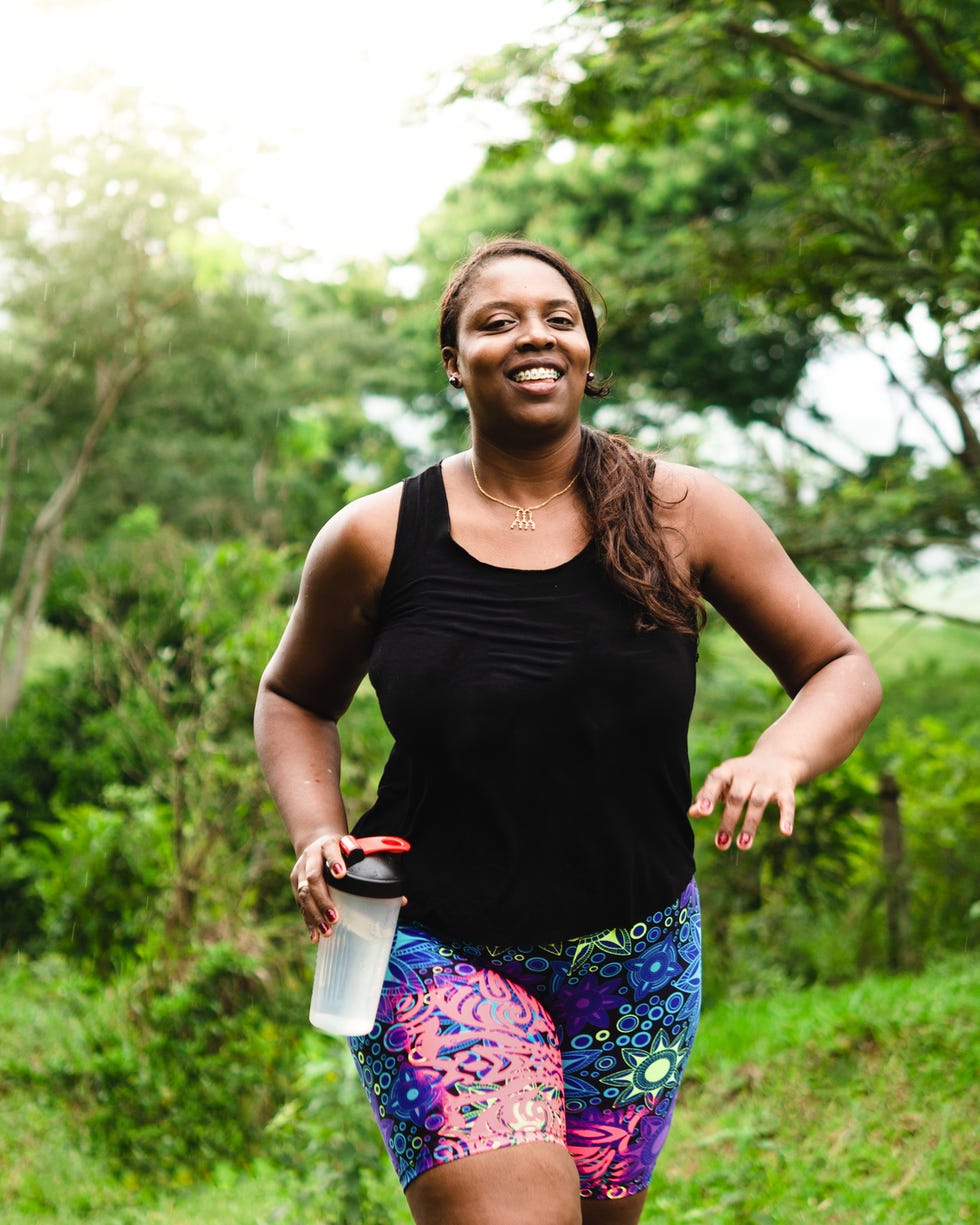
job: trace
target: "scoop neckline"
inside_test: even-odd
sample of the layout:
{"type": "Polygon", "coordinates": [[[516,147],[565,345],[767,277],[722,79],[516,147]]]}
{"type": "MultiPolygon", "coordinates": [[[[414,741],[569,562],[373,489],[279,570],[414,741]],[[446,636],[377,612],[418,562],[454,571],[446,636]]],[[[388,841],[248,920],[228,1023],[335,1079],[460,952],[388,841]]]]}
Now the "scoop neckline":
{"type": "Polygon", "coordinates": [[[556,573],[578,562],[589,554],[593,546],[593,540],[589,537],[580,551],[564,561],[553,566],[541,568],[537,567],[530,568],[498,565],[491,562],[484,561],[473,554],[454,537],[442,467],[443,461],[439,461],[437,466],[441,496],[448,540],[457,551],[475,565],[508,574],[545,575],[556,573]]]}
{"type": "Polygon", "coordinates": [[[501,566],[491,562],[486,562],[472,554],[452,536],[450,524],[450,529],[447,535],[450,544],[466,559],[477,566],[507,574],[528,575],[545,575],[554,574],[577,563],[591,551],[593,541],[588,540],[581,550],[570,558],[553,566],[541,568],[531,568],[508,566],[501,566]]]}

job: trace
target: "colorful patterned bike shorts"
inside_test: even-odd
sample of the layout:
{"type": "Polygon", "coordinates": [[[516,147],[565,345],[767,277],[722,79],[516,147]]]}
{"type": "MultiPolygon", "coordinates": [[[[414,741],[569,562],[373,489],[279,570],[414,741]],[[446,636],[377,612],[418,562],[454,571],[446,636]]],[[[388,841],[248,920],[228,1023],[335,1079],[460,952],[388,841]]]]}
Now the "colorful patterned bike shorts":
{"type": "Polygon", "coordinates": [[[359,1071],[402,1187],[432,1167],[461,1157],[531,1141],[564,1144],[579,1170],[582,1197],[618,1198],[645,1190],[668,1131],[682,1073],[694,1039],[700,1008],[700,910],[693,880],[676,902],[631,927],[604,931],[566,942],[530,947],[489,947],[447,942],[416,926],[398,929],[376,1022],[371,1034],[349,1040],[359,1071]]]}

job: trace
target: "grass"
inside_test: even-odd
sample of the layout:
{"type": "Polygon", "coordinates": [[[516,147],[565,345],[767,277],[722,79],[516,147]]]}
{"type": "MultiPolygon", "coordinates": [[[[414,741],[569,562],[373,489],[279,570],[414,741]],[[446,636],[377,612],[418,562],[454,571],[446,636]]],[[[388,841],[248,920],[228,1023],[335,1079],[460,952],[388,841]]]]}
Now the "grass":
{"type": "MultiPolygon", "coordinates": [[[[810,1221],[841,1225],[944,1225],[980,1217],[980,1182],[975,1166],[978,1063],[975,1021],[980,985],[980,969],[973,958],[950,959],[918,977],[871,977],[853,984],[717,1005],[705,1015],[674,1125],[645,1209],[644,1222],[710,1222],[714,1225],[795,1225],[810,1221]]],[[[108,1167],[71,1114],[61,1088],[87,1057],[88,1019],[106,1005],[101,993],[89,994],[59,963],[10,960],[0,970],[0,1219],[6,1225],[165,1222],[169,1225],[271,1225],[275,1222],[348,1225],[331,1210],[329,1196],[310,1202],[310,1184],[266,1161],[242,1170],[223,1166],[208,1181],[148,1188],[108,1167]]],[[[380,1189],[371,1219],[405,1225],[409,1218],[391,1184],[380,1189]]]]}
{"type": "Polygon", "coordinates": [[[952,961],[918,978],[876,977],[836,989],[818,988],[768,999],[719,1005],[705,1019],[660,1176],[652,1191],[644,1220],[707,1221],[720,1225],[796,1225],[800,1222],[925,1225],[976,1219],[980,1208],[980,1187],[975,1160],[978,1060],[975,1022],[980,974],[974,962],[952,961]]]}

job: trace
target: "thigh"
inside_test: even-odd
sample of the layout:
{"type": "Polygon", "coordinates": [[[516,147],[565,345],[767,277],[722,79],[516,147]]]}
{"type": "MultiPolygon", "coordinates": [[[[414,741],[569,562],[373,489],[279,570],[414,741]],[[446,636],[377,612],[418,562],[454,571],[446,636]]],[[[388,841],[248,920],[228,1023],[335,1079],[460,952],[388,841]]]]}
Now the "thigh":
{"type": "Polygon", "coordinates": [[[375,1026],[369,1035],[351,1040],[350,1045],[390,1155],[403,1186],[436,1167],[462,1158],[535,1141],[564,1147],[564,1124],[561,1055],[553,1023],[536,998],[492,969],[472,963],[465,954],[444,945],[423,930],[410,928],[398,931],[375,1026]]]}
{"type": "Polygon", "coordinates": [[[646,1189],[669,1130],[680,1082],[695,1036],[700,1010],[700,911],[693,881],[678,901],[630,928],[598,934],[578,942],[565,987],[549,1005],[561,1035],[566,1106],[567,1146],[579,1170],[583,1197],[605,1200],[634,1197],[646,1189]]]}
{"type": "Polygon", "coordinates": [[[636,1225],[640,1220],[647,1195],[646,1190],[626,1197],[615,1199],[581,1199],[581,1215],[582,1225],[636,1225]]]}
{"type": "Polygon", "coordinates": [[[432,1167],[412,1182],[406,1190],[406,1198],[417,1225],[561,1225],[581,1225],[582,1218],[577,1171],[565,1148],[553,1144],[527,1143],[470,1155],[464,1159],[432,1167]]]}

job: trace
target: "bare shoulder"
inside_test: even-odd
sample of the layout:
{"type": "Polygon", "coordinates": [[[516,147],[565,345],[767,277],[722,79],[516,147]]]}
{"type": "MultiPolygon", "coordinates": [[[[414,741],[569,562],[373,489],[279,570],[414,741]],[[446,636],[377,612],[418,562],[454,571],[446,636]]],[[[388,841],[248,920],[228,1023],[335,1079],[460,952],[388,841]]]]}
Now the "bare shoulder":
{"type": "Polygon", "coordinates": [[[677,509],[683,516],[689,509],[692,492],[698,488],[705,473],[696,467],[657,457],[653,489],[665,509],[677,509]]]}
{"type": "Polygon", "coordinates": [[[323,526],[311,546],[304,571],[304,585],[316,588],[324,584],[335,589],[340,583],[354,596],[362,611],[369,614],[386,578],[393,552],[403,485],[399,484],[359,498],[346,505],[323,526]]]}
{"type": "Polygon", "coordinates": [[[684,512],[689,515],[712,510],[717,505],[735,500],[742,501],[739,495],[722,481],[708,472],[692,465],[658,459],[654,481],[657,495],[666,504],[684,508],[684,512]]]}
{"type": "Polygon", "coordinates": [[[666,525],[676,529],[682,534],[684,542],[683,552],[693,571],[703,575],[732,555],[733,544],[740,543],[753,550],[780,550],[779,542],[759,514],[739,493],[715,476],[694,466],[661,460],[656,467],[655,490],[661,503],[661,514],[666,525]]]}
{"type": "Polygon", "coordinates": [[[859,649],[852,636],[791,560],[769,524],[739,493],[711,474],[689,466],[666,464],[657,467],[663,486],[656,492],[672,508],[669,513],[682,534],[684,559],[695,576],[704,596],[777,676],[790,694],[796,693],[804,682],[828,661],[859,649]]]}

